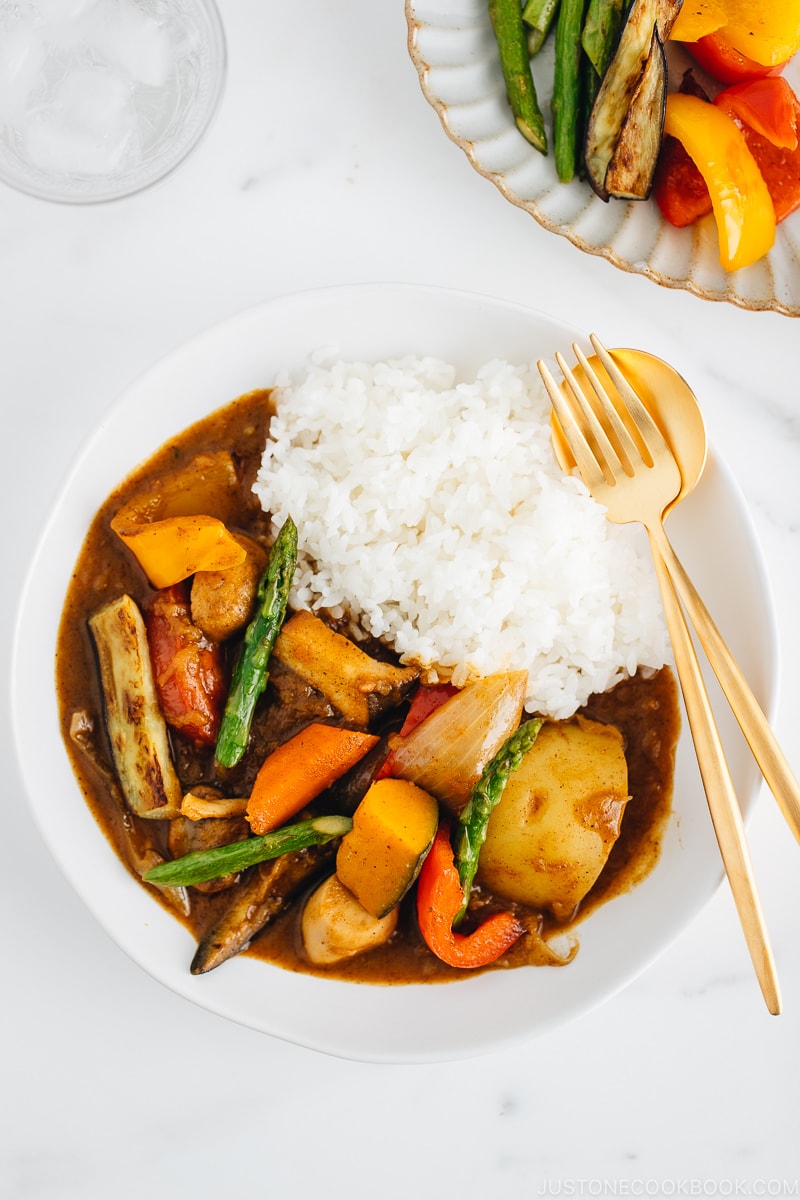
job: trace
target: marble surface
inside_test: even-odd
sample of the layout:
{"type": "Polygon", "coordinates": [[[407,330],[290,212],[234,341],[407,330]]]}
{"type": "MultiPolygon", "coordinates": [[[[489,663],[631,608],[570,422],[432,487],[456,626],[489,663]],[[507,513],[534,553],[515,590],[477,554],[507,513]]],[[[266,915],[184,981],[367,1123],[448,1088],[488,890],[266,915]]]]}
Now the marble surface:
{"type": "MultiPolygon", "coordinates": [[[[797,1195],[800,1025],[799,851],[769,795],[763,792],[748,830],[785,997],[783,1016],[768,1017],[756,988],[728,890],[723,886],[686,932],[643,976],[602,1008],[518,1050],[459,1063],[405,1067],[346,1063],[269,1039],[200,1010],[156,984],[114,946],[65,883],[29,817],[9,730],[9,695],[3,690],[4,829],[0,849],[5,937],[1,994],[0,1197],[4,1200],[126,1200],[324,1192],[337,1197],[607,1195],[797,1195]]],[[[407,56],[402,3],[222,0],[230,73],[221,110],[205,141],[172,177],[146,193],[106,206],[69,209],[0,190],[0,388],[3,416],[2,510],[5,516],[2,656],[7,678],[13,616],[28,561],[62,475],[119,392],[159,357],[203,328],[260,300],[305,288],[360,281],[407,281],[463,288],[533,305],[618,343],[640,346],[673,361],[700,395],[712,439],[739,477],[761,541],[774,591],[783,662],[776,730],[797,770],[800,549],[800,443],[792,320],[705,302],[621,272],[546,232],[500,197],[444,136],[407,56]]]]}

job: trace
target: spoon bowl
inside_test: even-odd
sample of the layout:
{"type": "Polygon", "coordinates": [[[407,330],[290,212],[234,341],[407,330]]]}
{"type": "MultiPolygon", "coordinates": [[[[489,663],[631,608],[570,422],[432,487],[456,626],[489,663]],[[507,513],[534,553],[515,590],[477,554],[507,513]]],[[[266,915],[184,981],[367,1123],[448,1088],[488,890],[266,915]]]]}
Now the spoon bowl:
{"type": "MultiPolygon", "coordinates": [[[[608,351],[623,373],[627,377],[659,428],[678,464],[681,477],[681,489],[664,510],[664,517],[695,488],[705,468],[708,446],[706,427],[695,393],[679,373],[663,360],[647,352],[624,348],[608,351]]],[[[554,412],[551,419],[553,448],[559,465],[566,471],[572,471],[576,464],[554,412]]],[[[592,355],[588,361],[610,394],[614,394],[615,388],[598,357],[592,355]]],[[[583,388],[587,382],[582,367],[577,364],[572,370],[583,388]]]]}

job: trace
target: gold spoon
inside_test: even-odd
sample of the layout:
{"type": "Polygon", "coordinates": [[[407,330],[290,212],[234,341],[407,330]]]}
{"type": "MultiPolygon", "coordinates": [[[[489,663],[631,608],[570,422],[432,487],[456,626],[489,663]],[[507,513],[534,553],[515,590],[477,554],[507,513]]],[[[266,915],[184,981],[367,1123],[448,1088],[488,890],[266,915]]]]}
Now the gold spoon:
{"type": "MultiPolygon", "coordinates": [[[[759,704],[697,591],[677,558],[666,549],[664,563],[679,593],[705,652],[762,773],[796,839],[800,842],[800,787],[759,704]]],[[[665,510],[664,517],[694,489],[703,472],[707,457],[707,435],[700,407],[694,392],[675,369],[651,354],[631,349],[614,349],[609,354],[629,381],[660,429],[678,464],[681,476],[681,490],[665,510]]],[[[557,420],[553,415],[552,440],[556,456],[563,469],[571,470],[575,464],[557,420]]],[[[588,362],[613,395],[614,386],[598,358],[592,355],[588,362]]],[[[585,375],[578,365],[573,371],[583,384],[585,375]]]]}

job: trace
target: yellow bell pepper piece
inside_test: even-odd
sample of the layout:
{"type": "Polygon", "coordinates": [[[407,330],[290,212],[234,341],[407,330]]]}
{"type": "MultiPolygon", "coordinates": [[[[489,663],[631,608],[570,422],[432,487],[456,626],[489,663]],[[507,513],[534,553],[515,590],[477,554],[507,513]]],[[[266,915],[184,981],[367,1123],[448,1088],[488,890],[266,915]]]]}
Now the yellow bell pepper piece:
{"type": "Polygon", "coordinates": [[[720,32],[727,42],[747,58],[764,66],[776,66],[790,59],[800,48],[800,4],[795,0],[761,0],[760,4],[749,0],[686,0],[671,30],[671,38],[678,41],[691,42],[712,33],[720,32]]]}
{"type": "Polygon", "coordinates": [[[171,586],[198,571],[222,571],[241,564],[246,556],[246,549],[235,540],[221,521],[212,517],[199,515],[168,518],[147,524],[118,527],[114,530],[133,553],[154,587],[161,588],[171,586]]]}
{"type": "Polygon", "coordinates": [[[775,238],[775,214],[772,200],[764,180],[740,130],[722,110],[695,96],[679,94],[668,95],[663,132],[680,141],[702,175],[709,190],[718,233],[721,263],[728,272],[741,269],[759,260],[771,249],[775,238]]]}
{"type": "Polygon", "coordinates": [[[728,16],[723,5],[717,0],[685,0],[671,29],[670,36],[672,40],[683,42],[693,42],[724,27],[728,21],[728,16]]]}
{"type": "Polygon", "coordinates": [[[775,66],[790,59],[800,47],[800,4],[795,0],[763,0],[756,6],[752,0],[720,0],[728,15],[728,22],[724,29],[724,36],[736,50],[751,60],[767,66],[775,66]]]}

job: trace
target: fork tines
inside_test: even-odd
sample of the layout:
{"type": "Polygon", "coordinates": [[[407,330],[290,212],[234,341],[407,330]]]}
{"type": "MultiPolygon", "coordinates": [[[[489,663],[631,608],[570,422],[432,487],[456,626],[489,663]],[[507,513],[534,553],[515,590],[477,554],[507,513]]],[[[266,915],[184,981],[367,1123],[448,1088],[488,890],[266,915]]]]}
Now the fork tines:
{"type": "Polygon", "coordinates": [[[572,347],[579,364],[582,381],[558,351],[555,358],[562,373],[567,393],[558,385],[545,364],[540,359],[538,367],[564,435],[571,447],[581,474],[586,478],[586,471],[593,475],[599,467],[607,484],[612,486],[621,473],[630,477],[634,472],[634,463],[651,468],[654,464],[653,447],[663,443],[663,437],[637,394],[597,336],[591,333],[590,340],[609,381],[616,390],[617,401],[610,395],[605,382],[577,343],[572,347]]]}

